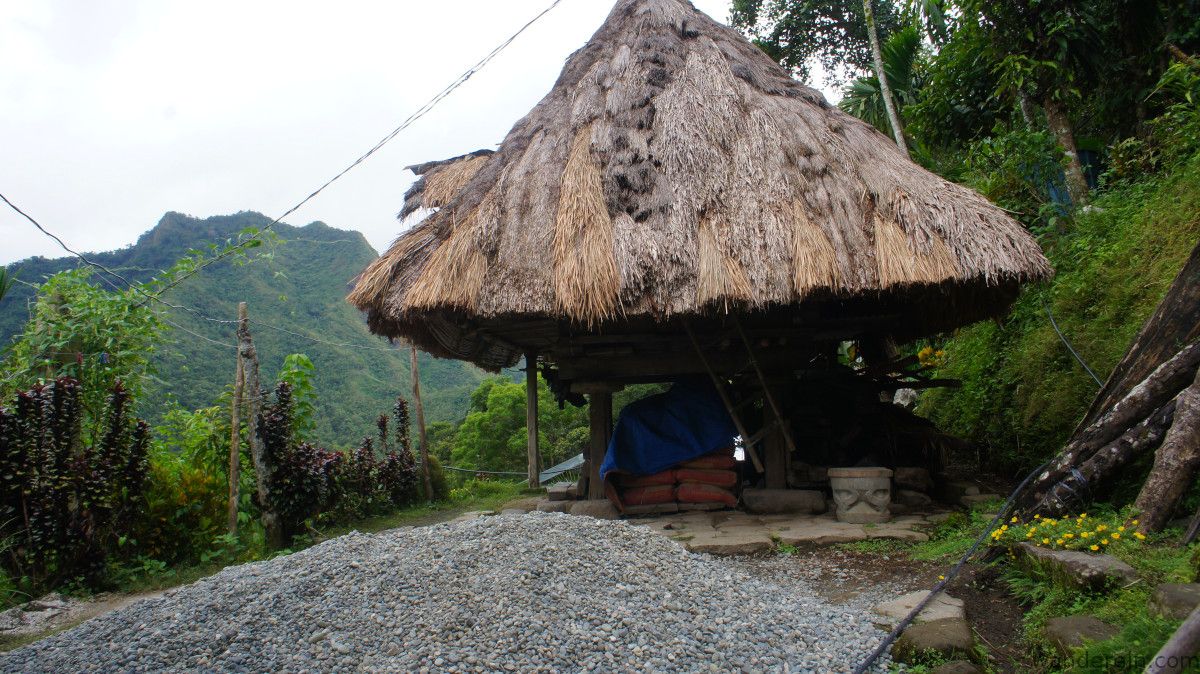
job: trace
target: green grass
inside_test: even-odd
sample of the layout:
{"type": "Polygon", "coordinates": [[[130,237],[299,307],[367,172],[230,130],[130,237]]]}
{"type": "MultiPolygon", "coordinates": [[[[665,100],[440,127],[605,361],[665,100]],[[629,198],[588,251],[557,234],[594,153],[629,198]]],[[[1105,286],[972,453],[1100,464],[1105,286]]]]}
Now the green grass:
{"type": "Polygon", "coordinates": [[[1046,574],[1013,566],[1005,569],[1004,578],[1010,589],[1027,608],[1023,626],[1024,639],[1033,656],[1057,667],[1054,671],[1100,673],[1139,670],[1172,634],[1182,621],[1172,621],[1148,615],[1148,602],[1155,586],[1165,582],[1194,582],[1197,572],[1193,561],[1200,544],[1187,549],[1176,547],[1171,539],[1159,536],[1159,540],[1150,539],[1145,544],[1113,551],[1138,571],[1139,582],[1104,592],[1086,592],[1062,585],[1046,574]],[[1060,657],[1044,637],[1044,626],[1051,618],[1072,615],[1089,615],[1121,628],[1120,635],[1108,641],[1089,645],[1067,658],[1060,657]]]}
{"type": "Polygon", "coordinates": [[[973,545],[977,537],[987,529],[991,522],[991,518],[985,506],[978,506],[969,513],[955,512],[945,521],[935,525],[926,531],[930,540],[917,542],[889,539],[873,539],[843,544],[839,547],[861,553],[874,554],[902,555],[917,561],[940,563],[949,565],[957,562],[973,545]]]}
{"type": "Polygon", "coordinates": [[[984,449],[986,462],[995,470],[1032,468],[1059,450],[1096,394],[1096,385],[1065,349],[1044,313],[1049,305],[1064,333],[1099,376],[1104,378],[1121,358],[1132,339],[1160,301],[1200,237],[1200,155],[1171,171],[1097,194],[1095,209],[1077,215],[1062,233],[1048,233],[1040,240],[1057,273],[1053,281],[1026,288],[1004,320],[984,322],[959,330],[942,346],[947,356],[937,376],[962,380],[962,388],[931,391],[923,395],[919,410],[946,431],[976,441],[984,449]]]}

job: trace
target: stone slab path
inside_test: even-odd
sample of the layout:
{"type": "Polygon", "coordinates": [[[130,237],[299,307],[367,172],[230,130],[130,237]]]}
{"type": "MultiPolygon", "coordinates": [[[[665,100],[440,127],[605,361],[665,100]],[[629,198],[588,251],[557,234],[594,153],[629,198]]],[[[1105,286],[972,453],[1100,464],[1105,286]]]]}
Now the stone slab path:
{"type": "Polygon", "coordinates": [[[778,544],[790,545],[847,543],[872,539],[894,539],[925,542],[929,537],[919,529],[933,524],[926,514],[915,514],[900,516],[886,524],[868,525],[840,523],[833,514],[813,515],[756,515],[739,511],[681,513],[669,515],[633,518],[632,523],[644,526],[681,544],[690,551],[724,555],[749,554],[766,551],[778,544]]]}

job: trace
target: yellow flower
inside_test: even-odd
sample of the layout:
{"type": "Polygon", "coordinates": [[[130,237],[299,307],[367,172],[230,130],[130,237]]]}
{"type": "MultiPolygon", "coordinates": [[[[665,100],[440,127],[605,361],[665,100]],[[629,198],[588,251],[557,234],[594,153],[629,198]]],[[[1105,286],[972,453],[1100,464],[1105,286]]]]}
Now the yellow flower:
{"type": "Polygon", "coordinates": [[[1085,519],[1088,517],[1087,513],[1083,513],[1079,516],[1080,518],[1081,519],[1085,519]]]}
{"type": "Polygon", "coordinates": [[[943,575],[939,575],[939,580],[945,580],[945,576],[943,575]]]}
{"type": "Polygon", "coordinates": [[[1064,543],[1063,539],[1059,538],[1056,542],[1057,545],[1063,545],[1064,543]]]}
{"type": "Polygon", "coordinates": [[[1094,551],[1098,551],[1100,549],[1099,546],[1095,545],[1091,545],[1093,546],[1090,546],[1090,550],[1094,551]]]}
{"type": "Polygon", "coordinates": [[[1007,531],[1009,527],[1007,525],[1003,525],[1000,529],[1002,530],[1000,531],[1007,531]]]}
{"type": "Polygon", "coordinates": [[[1013,516],[1010,521],[1012,523],[1017,523],[1018,521],[1018,517],[1014,516],[1013,516]]]}
{"type": "Polygon", "coordinates": [[[1096,531],[1098,532],[1102,532],[1107,530],[1108,528],[1105,524],[1101,524],[1096,527],[1096,531]]]}
{"type": "Polygon", "coordinates": [[[1135,519],[1131,521],[1131,524],[1135,525],[1139,524],[1139,520],[1135,519]]]}
{"type": "Polygon", "coordinates": [[[1119,540],[1121,538],[1121,534],[1119,533],[1112,533],[1111,538],[1115,540],[1119,540]]]}
{"type": "Polygon", "coordinates": [[[1124,526],[1119,526],[1118,529],[1118,531],[1122,532],[1126,531],[1126,527],[1124,526]]]}
{"type": "Polygon", "coordinates": [[[1135,537],[1139,540],[1145,540],[1146,536],[1139,532],[1135,532],[1135,537]]]}
{"type": "Polygon", "coordinates": [[[1109,540],[1107,539],[1102,539],[1101,544],[1104,545],[1109,545],[1109,540]]]}
{"type": "Polygon", "coordinates": [[[1042,542],[1044,545],[1048,545],[1050,543],[1050,539],[1048,538],[1044,538],[1043,537],[1042,542]]]}
{"type": "Polygon", "coordinates": [[[1035,514],[1034,519],[1041,519],[1041,515],[1039,514],[1035,514]]]}
{"type": "Polygon", "coordinates": [[[1080,534],[1081,539],[1082,538],[1087,538],[1091,536],[1091,532],[1085,531],[1080,534]]]}
{"type": "Polygon", "coordinates": [[[1070,539],[1074,538],[1075,535],[1072,533],[1066,533],[1062,536],[1065,538],[1070,539]]]}

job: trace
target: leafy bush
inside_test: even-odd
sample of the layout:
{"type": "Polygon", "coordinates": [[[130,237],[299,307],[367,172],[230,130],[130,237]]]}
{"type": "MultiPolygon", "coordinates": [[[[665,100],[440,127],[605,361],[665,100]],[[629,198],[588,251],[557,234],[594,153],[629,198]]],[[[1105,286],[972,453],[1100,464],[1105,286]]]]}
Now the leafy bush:
{"type": "Polygon", "coordinates": [[[429,458],[429,465],[430,479],[432,494],[426,496],[426,500],[431,501],[440,501],[450,497],[451,491],[449,487],[446,475],[439,459],[430,453],[429,458]]]}
{"type": "Polygon", "coordinates": [[[108,397],[97,442],[83,442],[84,391],[77,379],[61,378],[18,395],[12,409],[0,407],[0,519],[0,537],[14,540],[4,559],[4,567],[14,576],[27,578],[35,588],[77,578],[92,586],[103,581],[108,559],[125,542],[144,506],[143,492],[148,472],[149,426],[129,416],[130,393],[117,381],[108,397]]]}
{"type": "MultiPolygon", "coordinates": [[[[343,522],[383,513],[410,503],[415,499],[417,478],[407,434],[407,402],[400,399],[395,407],[397,433],[394,451],[387,451],[382,458],[377,455],[374,440],[366,437],[357,450],[344,454],[323,449],[295,439],[295,404],[292,387],[285,381],[276,386],[274,401],[266,404],[260,417],[259,433],[264,442],[267,456],[272,465],[271,490],[272,508],[280,518],[285,542],[306,534],[307,527],[317,520],[343,522]]],[[[380,445],[386,450],[391,447],[387,416],[377,420],[380,445]]]]}
{"type": "Polygon", "coordinates": [[[165,327],[153,307],[147,305],[134,290],[108,291],[91,283],[91,269],[80,269],[55,274],[39,288],[36,305],[23,333],[17,337],[2,368],[8,374],[0,383],[5,398],[45,381],[68,376],[80,383],[80,400],[85,416],[83,423],[84,433],[100,428],[109,392],[119,383],[132,400],[139,399],[153,370],[150,359],[160,341],[165,327]]]}
{"type": "Polygon", "coordinates": [[[215,540],[225,533],[227,511],[228,483],[223,473],[215,473],[183,456],[159,449],[151,458],[149,479],[147,483],[145,513],[131,533],[137,552],[144,557],[168,563],[189,563],[199,561],[202,554],[211,548],[215,540]]]}
{"type": "Polygon", "coordinates": [[[275,390],[275,400],[264,405],[258,424],[258,433],[264,444],[265,456],[272,467],[270,505],[279,518],[285,542],[305,533],[306,522],[318,515],[334,498],[333,475],[343,457],[339,454],[320,449],[308,443],[298,442],[294,435],[294,402],[291,385],[280,381],[275,390]]]}

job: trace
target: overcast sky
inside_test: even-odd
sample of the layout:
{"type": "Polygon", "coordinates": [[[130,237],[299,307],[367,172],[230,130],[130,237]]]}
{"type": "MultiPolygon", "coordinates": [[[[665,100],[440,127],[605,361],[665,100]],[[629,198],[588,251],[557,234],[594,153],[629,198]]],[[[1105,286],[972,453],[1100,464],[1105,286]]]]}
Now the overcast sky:
{"type": "MultiPolygon", "coordinates": [[[[254,209],[275,218],[365,151],[401,121],[545,7],[552,0],[349,0],[342,2],[299,0],[24,0],[0,4],[0,191],[80,251],[110,250],[130,244],[169,210],[203,217],[254,209]]],[[[550,89],[568,55],[587,41],[609,12],[613,0],[562,0],[561,4],[469,82],[385,148],[287,220],[292,225],[321,220],[335,227],[361,230],[378,251],[390,244],[400,230],[395,217],[412,176],[404,166],[492,147],[550,89]]],[[[0,264],[35,255],[62,256],[62,250],[5,207],[0,212],[0,264]]],[[[694,0],[697,7],[720,20],[727,21],[729,0],[694,0]]]]}

